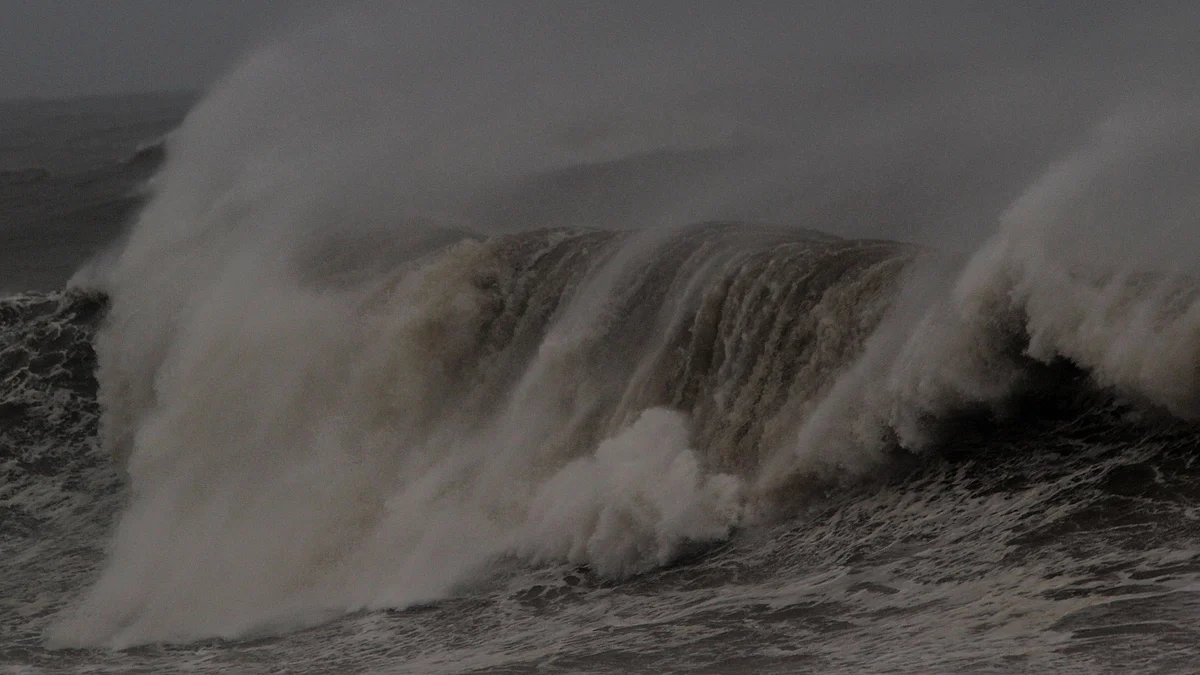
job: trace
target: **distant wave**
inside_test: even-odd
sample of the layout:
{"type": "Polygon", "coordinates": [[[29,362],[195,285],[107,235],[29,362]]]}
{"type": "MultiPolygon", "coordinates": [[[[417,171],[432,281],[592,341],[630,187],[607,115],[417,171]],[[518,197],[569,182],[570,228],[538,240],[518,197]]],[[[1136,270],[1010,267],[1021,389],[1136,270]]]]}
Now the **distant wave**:
{"type": "Polygon", "coordinates": [[[122,161],[122,165],[142,168],[157,169],[165,159],[167,144],[170,138],[170,133],[161,137],[139,144],[132,154],[127,157],[122,161]]]}
{"type": "Polygon", "coordinates": [[[17,169],[0,169],[0,185],[9,184],[31,183],[49,180],[53,177],[53,173],[48,169],[40,167],[29,167],[17,169]]]}
{"type": "Polygon", "coordinates": [[[128,175],[128,171],[133,171],[138,176],[145,177],[160,167],[165,158],[166,146],[169,139],[169,134],[138,145],[135,151],[119,162],[118,168],[108,167],[89,170],[72,175],[53,171],[47,168],[37,166],[18,168],[0,169],[0,186],[45,182],[61,178],[67,178],[76,182],[91,182],[107,180],[128,175]]]}

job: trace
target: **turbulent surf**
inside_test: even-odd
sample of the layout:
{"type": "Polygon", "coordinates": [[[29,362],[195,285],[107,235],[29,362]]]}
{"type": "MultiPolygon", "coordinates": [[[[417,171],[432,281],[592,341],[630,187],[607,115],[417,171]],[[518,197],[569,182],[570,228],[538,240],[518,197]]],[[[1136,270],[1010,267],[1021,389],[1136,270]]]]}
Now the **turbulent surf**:
{"type": "MultiPolygon", "coordinates": [[[[1194,662],[1200,574],[1200,282],[1194,238],[1197,107],[1165,93],[1106,108],[1068,143],[1038,144],[1029,173],[980,152],[956,165],[928,150],[928,128],[896,130],[916,153],[897,163],[870,152],[869,120],[834,120],[819,138],[853,138],[853,147],[775,135],[797,124],[784,100],[721,98],[674,71],[631,84],[621,68],[526,99],[501,90],[488,61],[446,59],[376,38],[392,35],[369,20],[348,19],[268,44],[216,85],[169,134],[155,125],[94,172],[120,196],[130,227],[60,289],[6,295],[0,303],[0,663],[36,670],[362,672],[1022,672],[1190,671],[1194,662]],[[933,200],[934,190],[892,191],[894,175],[914,184],[961,187],[961,198],[933,200]],[[413,63],[434,63],[460,86],[438,90],[413,63]],[[389,77],[388,86],[360,74],[364,59],[389,77]]],[[[567,59],[597,40],[592,28],[549,38],[518,22],[507,27],[567,59]]],[[[751,84],[697,53],[695,67],[744,95],[807,61],[784,61],[751,84]]],[[[26,196],[50,174],[4,170],[2,189],[26,196]]]]}

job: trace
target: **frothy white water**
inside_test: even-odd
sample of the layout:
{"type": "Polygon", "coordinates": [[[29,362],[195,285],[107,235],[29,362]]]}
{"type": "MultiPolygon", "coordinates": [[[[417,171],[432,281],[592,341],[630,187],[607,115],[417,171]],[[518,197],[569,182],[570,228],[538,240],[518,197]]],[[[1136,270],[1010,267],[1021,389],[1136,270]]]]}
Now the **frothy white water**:
{"type": "MultiPolygon", "coordinates": [[[[125,644],[211,635],[230,636],[362,607],[402,606],[445,596],[498,555],[515,554],[535,559],[571,559],[617,577],[670,561],[682,544],[723,538],[738,519],[737,478],[706,475],[688,444],[687,419],[675,413],[649,410],[627,430],[589,450],[560,436],[576,411],[544,407],[543,397],[518,397],[495,417],[465,402],[470,388],[487,384],[477,341],[485,296],[469,281],[486,263],[486,245],[464,242],[366,298],[358,291],[308,290],[263,278],[233,294],[217,284],[208,300],[191,304],[153,377],[153,404],[135,413],[127,465],[134,500],[120,522],[108,568],[77,614],[54,633],[57,644],[125,644]]],[[[540,386],[569,392],[573,371],[561,368],[551,377],[534,361],[540,386]]],[[[128,348],[125,337],[110,331],[105,349],[128,348]]],[[[106,361],[102,378],[113,377],[113,361],[106,361]]],[[[109,331],[120,330],[119,305],[109,331]]]]}
{"type": "Polygon", "coordinates": [[[694,452],[689,447],[687,420],[678,413],[650,408],[627,430],[600,445],[593,457],[580,458],[563,468],[540,488],[531,507],[522,548],[536,559],[562,560],[591,566],[602,575],[621,576],[673,561],[682,543],[721,540],[728,536],[731,526],[738,522],[741,503],[739,479],[729,475],[705,476],[694,452]]]}
{"type": "MultiPolygon", "coordinates": [[[[806,479],[856,477],[882,465],[890,447],[923,448],[933,419],[976,406],[1001,406],[1025,381],[1028,363],[1065,356],[1109,383],[1186,413],[1195,393],[1195,302],[1178,276],[1141,285],[1110,259],[1079,272],[1047,239],[1084,222],[1078,198],[1129,158],[1153,158],[1177,133],[1151,134],[1114,147],[1103,134],[1097,145],[1053,169],[1004,216],[1000,232],[961,270],[948,265],[898,288],[911,254],[891,245],[833,241],[796,234],[763,244],[752,231],[714,243],[663,227],[628,236],[557,234],[503,238],[460,234],[513,226],[471,217],[517,179],[551,176],[566,166],[635,168],[648,157],[718,147],[746,128],[711,110],[684,123],[613,125],[621,104],[587,135],[574,123],[604,96],[550,96],[489,112],[458,101],[440,118],[436,100],[411,102],[421,76],[407,71],[393,90],[346,76],[347,63],[317,60],[325,33],[264,49],[213,91],[169,141],[168,162],[122,254],[97,275],[114,303],[98,345],[105,442],[129,473],[131,497],[101,578],[51,635],[54,645],[126,645],[267,631],[361,608],[404,606],[443,597],[480,576],[497,557],[571,561],[618,578],[669,562],[691,543],[715,541],[806,479]]],[[[689,168],[677,183],[657,185],[631,225],[719,215],[734,195],[696,195],[733,171],[689,168]]],[[[672,89],[638,104],[663,109],[684,93],[672,89]]],[[[595,218],[602,225],[627,212],[615,208],[595,218]]],[[[332,29],[357,39],[360,23],[332,29]]]]}
{"type": "Polygon", "coordinates": [[[1004,216],[1001,231],[975,258],[956,290],[964,313],[980,314],[989,309],[1011,313],[1029,339],[1025,352],[1035,360],[1069,359],[1092,373],[1099,382],[1134,393],[1183,416],[1194,417],[1200,400],[1200,310],[1194,266],[1200,259],[1195,238],[1199,192],[1194,188],[1195,173],[1200,167],[1195,131],[1200,121],[1195,111],[1162,104],[1121,114],[1100,127],[1088,147],[1050,169],[1004,216]]]}
{"type": "Polygon", "coordinates": [[[960,267],[932,257],[917,263],[886,319],[865,343],[863,354],[830,388],[799,427],[793,453],[780,453],[774,466],[759,479],[764,489],[776,488],[797,471],[815,471],[827,477],[861,474],[888,458],[885,451],[895,445],[914,450],[927,445],[938,420],[959,411],[985,409],[1002,416],[1011,397],[1032,385],[1029,366],[1066,360],[1088,373],[1095,383],[1189,419],[1196,417],[1200,382],[1200,284],[1191,270],[1200,257],[1194,235],[1197,222],[1195,174],[1200,156],[1194,133],[1198,119],[1194,108],[1173,102],[1124,110],[1097,127],[1085,146],[1049,168],[1000,218],[998,231],[960,267]]]}

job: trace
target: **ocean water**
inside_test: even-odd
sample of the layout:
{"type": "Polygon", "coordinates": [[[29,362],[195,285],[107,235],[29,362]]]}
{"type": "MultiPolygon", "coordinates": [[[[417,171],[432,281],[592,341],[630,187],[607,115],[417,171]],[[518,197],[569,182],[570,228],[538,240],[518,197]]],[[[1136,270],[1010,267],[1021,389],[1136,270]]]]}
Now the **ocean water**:
{"type": "MultiPolygon", "coordinates": [[[[0,672],[597,673],[1190,673],[1200,654],[1200,283],[1195,275],[1199,109],[1180,87],[1133,93],[1105,78],[1067,93],[1027,72],[1019,92],[997,82],[1021,74],[1007,52],[971,79],[943,71],[944,52],[922,62],[845,62],[838,50],[817,69],[810,51],[722,71],[719,39],[680,30],[666,56],[618,21],[611,33],[542,7],[565,34],[475,18],[528,40],[468,42],[429,58],[418,39],[434,25],[372,14],[333,21],[263,46],[206,93],[0,103],[0,672]],[[585,55],[617,36],[623,57],[609,72],[585,55]]],[[[728,29],[734,47],[752,52],[740,31],[767,31],[755,21],[728,29]]],[[[1108,22],[1078,40],[1109,40],[1108,22]]]]}
{"type": "Polygon", "coordinates": [[[118,238],[127,219],[139,203],[141,188],[161,159],[161,139],[179,123],[194,99],[194,94],[79,98],[71,101],[0,101],[0,222],[0,236],[5,244],[0,253],[0,290],[7,292],[62,288],[73,273],[102,248],[118,238]]]}

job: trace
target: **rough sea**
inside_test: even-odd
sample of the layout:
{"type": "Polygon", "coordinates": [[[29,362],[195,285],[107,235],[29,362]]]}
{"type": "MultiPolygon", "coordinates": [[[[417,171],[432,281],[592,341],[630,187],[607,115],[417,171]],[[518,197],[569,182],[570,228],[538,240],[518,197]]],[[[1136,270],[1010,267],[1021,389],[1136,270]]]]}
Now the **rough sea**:
{"type": "MultiPolygon", "coordinates": [[[[1000,85],[945,77],[942,99],[895,94],[922,86],[912,69],[795,84],[791,94],[825,92],[798,122],[780,93],[748,105],[746,91],[777,85],[794,64],[725,90],[670,71],[631,85],[621,68],[514,94],[470,84],[508,82],[492,61],[393,59],[375,20],[316,29],[267,45],[206,92],[0,103],[0,673],[1193,673],[1200,658],[1200,276],[1198,106],[1160,91],[1134,104],[1103,97],[1027,118],[942,106],[1000,85]],[[431,67],[457,85],[430,84],[431,67]]],[[[1031,110],[1054,97],[1046,86],[990,102],[999,111],[1031,110]]],[[[547,54],[583,49],[592,30],[545,40],[547,54]]],[[[547,71],[580,68],[538,54],[547,71]]],[[[689,65],[708,78],[718,67],[702,60],[689,65]]]]}

